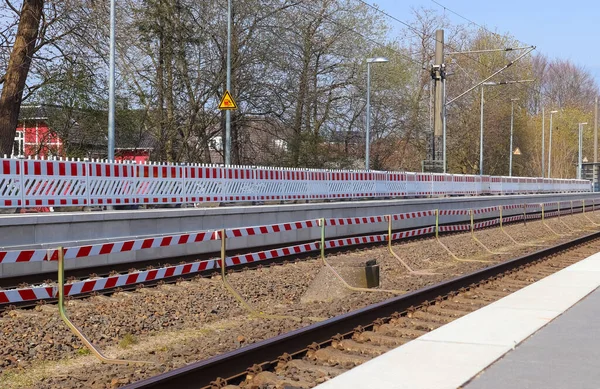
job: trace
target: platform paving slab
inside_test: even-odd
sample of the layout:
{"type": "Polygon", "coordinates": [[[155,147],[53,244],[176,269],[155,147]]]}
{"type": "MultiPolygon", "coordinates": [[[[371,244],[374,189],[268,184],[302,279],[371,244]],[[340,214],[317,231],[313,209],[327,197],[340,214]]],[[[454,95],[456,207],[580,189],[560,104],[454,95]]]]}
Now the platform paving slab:
{"type": "MultiPolygon", "coordinates": [[[[529,381],[518,379],[519,375],[526,377],[527,368],[519,368],[514,376],[511,369],[516,367],[520,361],[515,362],[485,382],[481,380],[501,362],[486,371],[485,369],[505,355],[519,354],[510,350],[520,349],[519,344],[541,329],[540,333],[545,333],[548,323],[560,316],[569,317],[574,309],[568,310],[600,286],[600,254],[595,254],[590,257],[522,289],[500,300],[456,320],[318,386],[319,389],[441,389],[460,388],[483,371],[481,378],[475,379],[468,389],[497,388],[550,388],[544,381],[536,385],[537,376],[532,376],[529,381]],[[530,386],[523,386],[525,382],[531,382],[530,386]],[[487,386],[489,381],[497,386],[487,386]],[[505,379],[511,377],[510,383],[505,379]]],[[[579,330],[580,338],[573,338],[572,342],[557,340],[564,347],[574,351],[586,343],[586,339],[594,335],[600,326],[600,291],[590,296],[597,309],[582,318],[573,320],[584,323],[596,320],[597,324],[589,324],[588,330],[576,329],[555,333],[550,336],[566,338],[568,333],[579,330]]],[[[559,372],[561,366],[568,368],[569,353],[560,351],[561,346],[541,351],[537,356],[525,355],[522,359],[538,364],[542,371],[538,372],[540,376],[550,369],[541,362],[547,359],[546,365],[555,363],[559,372]]],[[[551,388],[581,388],[579,382],[583,379],[569,373],[560,385],[551,388]],[[569,378],[575,380],[570,384],[565,384],[569,378]]],[[[579,369],[589,369],[600,352],[600,335],[594,345],[597,350],[579,369]]],[[[600,388],[600,371],[595,364],[597,372],[590,376],[592,380],[596,378],[595,386],[584,386],[591,388],[600,388]]]]}
{"type": "Polygon", "coordinates": [[[502,389],[506,388],[521,389],[563,389],[567,388],[586,389],[600,389],[600,371],[599,367],[600,355],[600,290],[596,290],[586,298],[549,324],[481,373],[468,384],[464,389],[502,389]]]}

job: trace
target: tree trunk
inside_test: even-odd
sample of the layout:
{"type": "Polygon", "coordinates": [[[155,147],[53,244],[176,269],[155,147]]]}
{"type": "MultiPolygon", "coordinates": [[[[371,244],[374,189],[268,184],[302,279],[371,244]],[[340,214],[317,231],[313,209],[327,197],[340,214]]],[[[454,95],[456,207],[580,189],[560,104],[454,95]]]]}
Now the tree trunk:
{"type": "Polygon", "coordinates": [[[44,0],[24,0],[21,12],[21,15],[13,49],[11,53],[3,87],[0,97],[0,154],[11,155],[17,125],[22,97],[33,55],[38,34],[39,26],[44,4],[44,0]]]}

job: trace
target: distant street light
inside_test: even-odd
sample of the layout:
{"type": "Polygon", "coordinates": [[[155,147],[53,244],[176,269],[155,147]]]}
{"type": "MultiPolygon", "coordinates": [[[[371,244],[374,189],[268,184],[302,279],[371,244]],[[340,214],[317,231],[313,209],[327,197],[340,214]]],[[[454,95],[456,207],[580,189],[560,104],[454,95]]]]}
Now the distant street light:
{"type": "Polygon", "coordinates": [[[511,100],[511,117],[510,138],[510,149],[509,155],[510,153],[509,160],[509,176],[513,177],[512,176],[513,160],[513,138],[514,116],[514,102],[519,100],[518,98],[514,98],[512,99],[511,100]]]}
{"type": "MultiPolygon", "coordinates": [[[[483,175],[483,146],[484,120],[484,86],[494,86],[501,85],[516,84],[533,82],[536,80],[515,80],[511,81],[491,82],[485,82],[481,83],[481,96],[480,119],[480,150],[479,173],[481,175],[483,175]]],[[[455,97],[452,101],[456,99],[455,97]]]]}
{"type": "Polygon", "coordinates": [[[557,109],[550,112],[550,129],[549,142],[548,163],[548,178],[552,177],[551,176],[551,164],[552,144],[553,124],[552,125],[553,114],[558,113],[557,109]]]}
{"type": "Polygon", "coordinates": [[[586,122],[581,122],[583,123],[579,123],[579,133],[578,154],[578,165],[577,178],[580,179],[582,178],[582,144],[583,126],[589,124],[586,122]]]}
{"type": "Polygon", "coordinates": [[[369,58],[366,60],[367,64],[367,94],[366,117],[366,141],[365,164],[365,170],[370,170],[369,156],[370,148],[370,65],[373,63],[386,63],[390,61],[384,57],[376,57],[374,58],[369,58]]]}

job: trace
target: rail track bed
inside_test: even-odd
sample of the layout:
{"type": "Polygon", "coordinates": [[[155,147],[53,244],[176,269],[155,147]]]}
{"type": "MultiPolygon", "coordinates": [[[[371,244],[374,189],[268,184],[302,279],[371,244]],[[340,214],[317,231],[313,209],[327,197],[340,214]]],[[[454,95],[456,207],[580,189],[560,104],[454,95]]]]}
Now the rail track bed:
{"type": "MultiPolygon", "coordinates": [[[[254,317],[224,288],[219,276],[201,278],[165,285],[68,302],[69,315],[90,339],[111,356],[153,362],[139,365],[103,365],[95,361],[61,322],[54,304],[7,311],[0,318],[0,380],[10,388],[34,387],[39,388],[116,388],[163,373],[184,381],[167,381],[151,386],[141,382],[132,387],[177,387],[202,388],[221,378],[235,377],[225,382],[246,388],[311,387],[371,358],[539,279],[599,250],[600,243],[545,259],[549,255],[598,238],[581,229],[591,223],[576,215],[565,218],[563,222],[547,221],[553,230],[566,236],[559,237],[544,230],[539,221],[505,227],[519,242],[534,241],[547,246],[561,241],[563,245],[532,253],[541,247],[514,245],[495,228],[476,232],[477,236],[491,248],[511,248],[511,255],[486,255],[472,241],[468,233],[441,238],[457,255],[483,259],[480,263],[453,261],[431,238],[393,246],[399,256],[417,271],[430,271],[436,274],[410,274],[383,247],[357,250],[327,256],[333,266],[353,260],[378,259],[382,269],[381,288],[415,291],[395,297],[394,293],[347,292],[310,300],[306,298],[311,284],[325,269],[318,259],[305,259],[298,262],[229,274],[227,278],[248,304],[271,317],[254,317]],[[501,276],[497,274],[540,259],[545,260],[518,272],[501,276]],[[176,369],[186,365],[190,372],[199,366],[201,373],[184,374],[176,369]],[[586,237],[571,243],[573,235],[586,237]],[[520,260],[508,260],[520,255],[520,260]],[[483,280],[483,284],[470,286],[483,280]]],[[[343,289],[341,285],[332,283],[327,291],[343,289]]],[[[592,219],[600,222],[600,215],[593,214],[592,219]]],[[[223,387],[223,381],[213,387],[223,387]]]]}

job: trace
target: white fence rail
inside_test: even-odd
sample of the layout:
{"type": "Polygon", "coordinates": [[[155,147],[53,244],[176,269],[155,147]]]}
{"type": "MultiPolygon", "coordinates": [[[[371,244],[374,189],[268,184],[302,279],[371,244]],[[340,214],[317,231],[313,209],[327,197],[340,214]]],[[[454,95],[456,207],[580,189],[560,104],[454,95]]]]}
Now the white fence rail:
{"type": "Polygon", "coordinates": [[[318,170],[233,166],[146,164],[139,165],[128,163],[86,162],[67,160],[30,160],[0,159],[0,207],[96,206],[109,205],[160,204],[286,200],[308,200],[398,197],[421,197],[425,196],[591,192],[591,184],[588,180],[535,178],[369,171],[318,170]]]}

